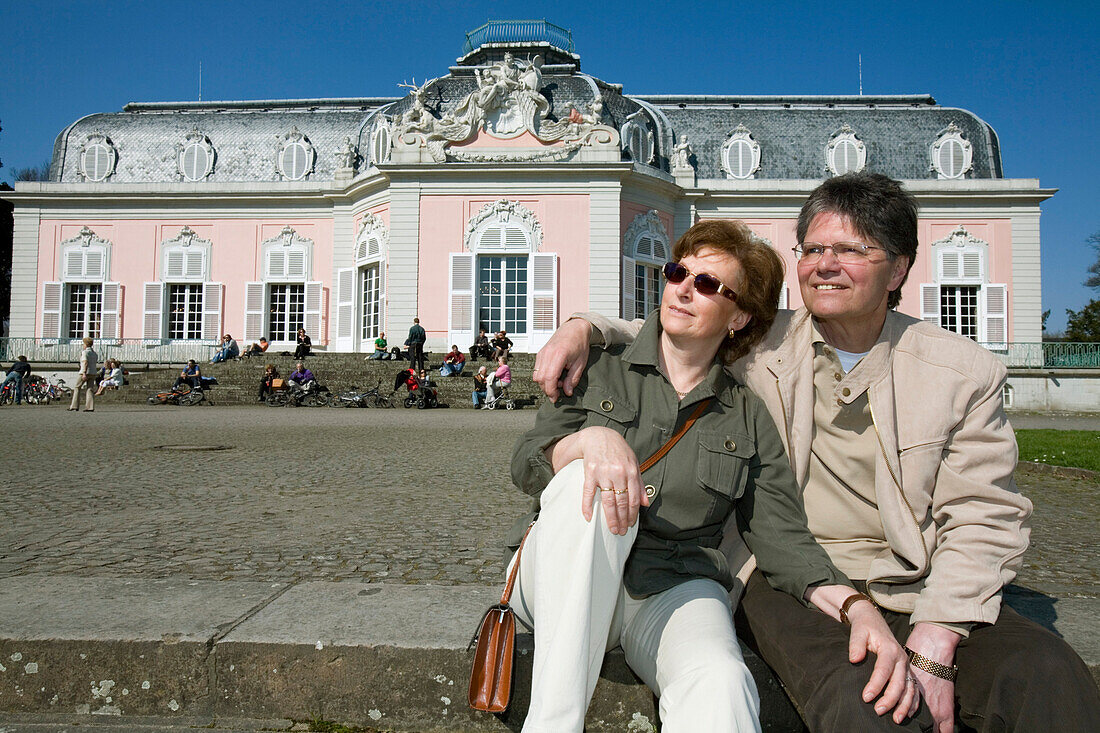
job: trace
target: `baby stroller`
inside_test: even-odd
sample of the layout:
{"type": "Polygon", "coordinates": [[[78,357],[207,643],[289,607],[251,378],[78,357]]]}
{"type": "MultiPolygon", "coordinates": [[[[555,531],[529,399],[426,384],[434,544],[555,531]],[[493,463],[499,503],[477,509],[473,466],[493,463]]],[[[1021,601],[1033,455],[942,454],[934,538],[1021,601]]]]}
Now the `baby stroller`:
{"type": "Polygon", "coordinates": [[[406,408],[410,408],[415,405],[418,409],[432,408],[438,406],[438,393],[433,387],[426,387],[422,386],[413,368],[400,370],[395,377],[394,392],[403,385],[407,388],[408,393],[403,403],[406,408]]]}

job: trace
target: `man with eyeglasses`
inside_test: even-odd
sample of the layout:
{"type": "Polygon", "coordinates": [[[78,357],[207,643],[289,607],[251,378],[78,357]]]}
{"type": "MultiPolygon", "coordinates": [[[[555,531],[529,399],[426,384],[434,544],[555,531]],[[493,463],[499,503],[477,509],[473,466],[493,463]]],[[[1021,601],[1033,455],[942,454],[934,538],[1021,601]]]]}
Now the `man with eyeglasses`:
{"type": "MultiPolygon", "coordinates": [[[[811,531],[836,564],[861,590],[844,601],[845,612],[864,603],[876,603],[911,658],[903,695],[919,694],[924,702],[914,717],[902,720],[893,694],[874,699],[883,682],[873,662],[851,647],[846,627],[771,588],[732,531],[723,548],[746,581],[740,608],[762,657],[778,673],[812,731],[920,729],[952,733],[956,719],[978,731],[1100,731],[1100,696],[1087,668],[1067,643],[1001,604],[1003,586],[1014,577],[1028,543],[1031,503],[1017,492],[1013,477],[1017,453],[1014,434],[1003,411],[1004,366],[974,342],[895,311],[917,250],[917,203],[897,182],[879,174],[854,173],[827,180],[811,193],[797,220],[797,275],[805,307],[781,312],[763,343],[731,368],[763,399],[778,427],[800,486],[811,531]]],[[[570,394],[584,368],[590,335],[609,344],[632,340],[638,325],[587,313],[567,322],[538,355],[534,377],[553,400],[561,389],[570,394]]],[[[665,274],[672,280],[690,275],[676,266],[665,274]]],[[[698,290],[712,287],[705,276],[695,275],[698,290]]]]}

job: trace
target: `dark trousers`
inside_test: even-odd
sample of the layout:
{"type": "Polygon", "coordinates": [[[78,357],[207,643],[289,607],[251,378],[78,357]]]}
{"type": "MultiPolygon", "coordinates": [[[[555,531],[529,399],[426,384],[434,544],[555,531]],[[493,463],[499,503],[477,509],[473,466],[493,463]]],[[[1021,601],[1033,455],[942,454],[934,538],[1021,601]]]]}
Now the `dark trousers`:
{"type": "Polygon", "coordinates": [[[425,368],[425,361],[422,343],[411,343],[409,346],[409,360],[410,366],[416,368],[417,370],[425,368]]]}
{"type": "MultiPolygon", "coordinates": [[[[1061,638],[1003,605],[996,624],[976,626],[957,648],[955,662],[959,668],[955,689],[957,722],[981,732],[1100,731],[1100,695],[1087,667],[1061,638]]],[[[890,714],[876,716],[872,703],[863,703],[860,695],[870,676],[875,657],[870,654],[860,665],[847,662],[849,628],[820,612],[807,607],[788,594],[772,589],[758,570],[750,578],[737,612],[739,634],[754,648],[780,678],[801,711],[808,728],[815,733],[857,731],[930,731],[934,722],[923,701],[917,715],[901,726],[893,724],[890,714]]],[[[879,609],[899,642],[904,643],[910,631],[909,615],[879,609]]]]}
{"type": "Polygon", "coordinates": [[[297,346],[293,356],[296,359],[298,359],[311,355],[311,345],[302,343],[297,346]]]}

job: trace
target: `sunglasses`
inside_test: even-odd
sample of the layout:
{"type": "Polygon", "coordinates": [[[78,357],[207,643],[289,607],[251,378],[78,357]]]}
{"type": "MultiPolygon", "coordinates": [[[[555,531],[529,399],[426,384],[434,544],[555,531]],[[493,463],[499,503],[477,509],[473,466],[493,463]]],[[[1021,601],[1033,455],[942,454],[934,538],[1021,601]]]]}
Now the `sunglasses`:
{"type": "Polygon", "coordinates": [[[736,292],[711,275],[705,273],[697,274],[690,271],[678,262],[667,262],[663,267],[663,275],[670,283],[678,284],[684,281],[687,277],[692,276],[695,290],[702,294],[707,296],[719,294],[733,302],[737,303],[737,296],[736,292]]]}

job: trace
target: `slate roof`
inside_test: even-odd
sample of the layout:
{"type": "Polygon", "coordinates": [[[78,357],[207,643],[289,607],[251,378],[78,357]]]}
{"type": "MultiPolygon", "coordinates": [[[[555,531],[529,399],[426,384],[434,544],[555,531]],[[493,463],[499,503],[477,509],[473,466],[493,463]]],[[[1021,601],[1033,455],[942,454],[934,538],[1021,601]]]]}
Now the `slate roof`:
{"type": "MultiPolygon", "coordinates": [[[[937,175],[930,167],[930,148],[942,131],[954,122],[973,147],[973,164],[967,178],[1002,178],[999,148],[994,130],[967,110],[941,107],[928,95],[873,96],[795,96],[623,95],[620,86],[608,84],[579,71],[573,64],[545,65],[541,91],[551,104],[550,118],[565,118],[575,106],[585,113],[597,93],[603,98],[603,123],[620,129],[630,114],[644,108],[646,123],[657,145],[655,167],[667,172],[673,141],[686,133],[693,148],[698,179],[726,179],[720,160],[723,144],[738,125],[744,125],[761,147],[761,166],[756,179],[824,179],[828,174],[824,151],[829,139],[846,124],[867,147],[867,168],[900,179],[935,179],[937,175]]],[[[116,147],[119,161],[109,182],[180,182],[176,161],[178,146],[194,128],[209,138],[216,152],[216,164],[207,182],[279,181],[276,160],[281,138],[296,127],[311,143],[316,153],[315,168],[306,180],[327,181],[333,179],[338,153],[346,136],[357,142],[363,165],[369,164],[370,136],[379,115],[391,116],[411,108],[412,94],[403,97],[280,101],[129,104],[119,113],[93,114],[74,123],[56,138],[51,180],[80,183],[80,149],[86,138],[97,131],[107,135],[116,147]]],[[[477,86],[472,66],[456,66],[447,75],[428,84],[425,105],[437,117],[452,109],[477,86]]]]}
{"type": "Polygon", "coordinates": [[[999,150],[993,129],[969,111],[938,106],[930,96],[865,97],[639,97],[656,105],[669,118],[677,138],[686,133],[694,151],[698,178],[726,178],[720,159],[723,144],[739,124],[747,128],[761,148],[761,166],[755,179],[821,179],[828,176],[824,150],[832,135],[847,124],[867,148],[866,168],[899,179],[934,179],[938,176],[930,167],[930,148],[945,128],[954,123],[973,147],[973,167],[967,178],[1000,178],[1002,174],[999,150]]]}

